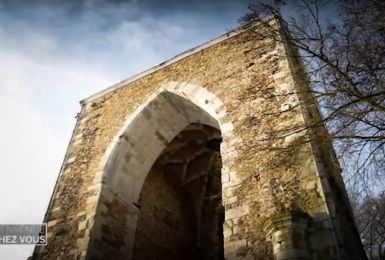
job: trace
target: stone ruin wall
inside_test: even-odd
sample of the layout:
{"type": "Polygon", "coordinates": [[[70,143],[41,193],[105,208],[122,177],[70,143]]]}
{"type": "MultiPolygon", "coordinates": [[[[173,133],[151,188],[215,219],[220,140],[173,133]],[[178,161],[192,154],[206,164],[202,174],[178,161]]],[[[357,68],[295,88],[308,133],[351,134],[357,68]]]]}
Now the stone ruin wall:
{"type": "MultiPolygon", "coordinates": [[[[36,254],[41,259],[84,259],[89,243],[89,234],[94,222],[92,217],[97,208],[99,185],[93,183],[94,177],[101,172],[99,165],[107,148],[127,117],[161,87],[172,82],[197,85],[216,95],[224,104],[227,112],[224,119],[233,124],[234,130],[227,147],[221,147],[222,153],[237,153],[237,161],[231,161],[231,156],[224,156],[227,167],[222,169],[222,197],[225,209],[224,236],[226,259],[272,259],[271,242],[266,240],[262,225],[274,214],[291,210],[301,210],[315,217],[319,217],[319,226],[330,225],[329,220],[325,215],[326,209],[310,146],[302,143],[303,135],[293,135],[277,140],[269,140],[273,129],[288,128],[293,125],[303,123],[302,110],[298,108],[289,113],[277,113],[297,104],[297,97],[289,96],[274,97],[271,93],[281,93],[293,91],[294,83],[291,69],[283,45],[270,39],[259,39],[254,30],[246,30],[168,65],[97,98],[88,104],[83,104],[74,133],[74,138],[63,166],[62,173],[47,216],[49,236],[48,245],[36,254]],[[276,146],[276,150],[263,148],[276,146]]],[[[334,258],[331,248],[326,248],[319,259],[330,259],[334,258]]],[[[119,219],[112,220],[111,225],[119,233],[119,219]]],[[[110,207],[108,214],[119,214],[119,208],[110,207]]]]}

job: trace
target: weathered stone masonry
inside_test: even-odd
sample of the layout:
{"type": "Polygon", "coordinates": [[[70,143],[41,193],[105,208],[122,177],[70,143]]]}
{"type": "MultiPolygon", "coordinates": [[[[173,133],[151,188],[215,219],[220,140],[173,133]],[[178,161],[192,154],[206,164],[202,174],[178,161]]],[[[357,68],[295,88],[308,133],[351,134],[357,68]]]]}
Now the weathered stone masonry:
{"type": "MultiPolygon", "coordinates": [[[[363,259],[363,252],[351,214],[349,204],[331,146],[304,142],[306,136],[302,133],[291,134],[279,139],[270,138],[273,132],[303,125],[319,115],[316,107],[295,106],[307,96],[299,95],[279,95],[308,87],[300,62],[295,57],[295,50],[271,39],[258,37],[258,33],[266,29],[262,24],[255,24],[245,29],[238,29],[176,57],[162,64],[86,99],[81,102],[82,106],[70,145],[45,219],[48,223],[48,246],[35,249],[34,259],[144,259],[159,254],[159,259],[175,259],[189,255],[194,259],[336,259],[363,259]],[[278,113],[291,107],[297,107],[286,113],[278,113]]],[[[279,26],[275,20],[270,20],[273,25],[279,26]]]]}

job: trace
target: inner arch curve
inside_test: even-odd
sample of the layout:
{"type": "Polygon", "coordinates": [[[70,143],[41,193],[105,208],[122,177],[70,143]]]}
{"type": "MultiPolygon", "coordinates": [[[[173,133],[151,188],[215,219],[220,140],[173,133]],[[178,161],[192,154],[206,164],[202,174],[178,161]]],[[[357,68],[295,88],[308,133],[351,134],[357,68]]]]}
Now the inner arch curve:
{"type": "Polygon", "coordinates": [[[138,246],[135,242],[135,237],[139,237],[144,234],[137,233],[138,218],[144,210],[140,204],[146,196],[142,193],[145,181],[160,178],[160,174],[170,190],[175,194],[174,198],[182,204],[191,204],[187,211],[181,208],[179,214],[184,217],[184,221],[194,230],[187,230],[194,245],[190,249],[199,255],[199,259],[223,259],[223,239],[221,229],[224,213],[221,207],[221,200],[215,199],[205,205],[206,197],[216,191],[216,198],[221,197],[220,164],[219,146],[222,139],[219,120],[215,118],[203,108],[187,98],[164,89],[143,106],[132,114],[108,151],[101,181],[101,189],[93,227],[90,233],[91,256],[119,259],[140,259],[139,254],[133,253],[138,246]],[[206,175],[203,179],[195,176],[190,181],[177,179],[181,176],[195,167],[197,171],[205,169],[205,173],[196,173],[206,175]],[[217,252],[213,255],[204,254],[204,247],[212,242],[219,245],[217,252]],[[180,174],[175,174],[171,179],[169,174],[174,166],[192,168],[188,170],[180,170],[180,174]],[[201,234],[202,226],[210,226],[214,222],[218,224],[214,231],[201,234]],[[196,152],[189,155],[177,149],[178,145],[196,152]],[[216,209],[216,213],[211,215],[198,213],[198,208],[208,211],[216,209]],[[208,181],[212,176],[216,172],[214,181],[208,181]],[[207,191],[207,185],[213,185],[207,191]]]}

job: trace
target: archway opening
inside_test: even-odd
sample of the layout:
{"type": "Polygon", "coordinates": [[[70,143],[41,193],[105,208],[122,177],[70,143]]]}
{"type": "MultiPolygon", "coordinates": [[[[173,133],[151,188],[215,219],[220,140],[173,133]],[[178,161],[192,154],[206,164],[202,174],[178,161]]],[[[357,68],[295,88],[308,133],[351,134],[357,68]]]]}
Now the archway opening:
{"type": "Polygon", "coordinates": [[[189,125],[183,130],[169,143],[153,165],[144,183],[137,206],[140,210],[137,223],[132,259],[138,260],[145,259],[224,259],[223,248],[223,233],[222,226],[224,219],[224,210],[221,197],[221,171],[222,165],[220,153],[221,132],[217,129],[206,125],[193,123],[189,125]]]}
{"type": "Polygon", "coordinates": [[[224,210],[222,206],[221,159],[219,147],[229,147],[228,138],[224,138],[224,144],[220,145],[222,140],[221,135],[227,136],[232,129],[232,124],[223,120],[226,110],[222,102],[214,95],[195,85],[186,84],[173,91],[164,90],[156,94],[129,115],[105,152],[101,165],[104,169],[95,178],[94,182],[101,185],[97,209],[95,214],[93,227],[90,233],[91,238],[89,255],[99,258],[134,259],[223,259],[223,232],[224,210]]]}

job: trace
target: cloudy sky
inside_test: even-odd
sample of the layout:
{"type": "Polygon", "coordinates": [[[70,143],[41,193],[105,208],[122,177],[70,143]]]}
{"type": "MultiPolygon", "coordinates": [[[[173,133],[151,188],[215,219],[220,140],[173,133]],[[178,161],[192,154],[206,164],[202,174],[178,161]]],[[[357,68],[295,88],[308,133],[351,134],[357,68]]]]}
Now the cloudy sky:
{"type": "MultiPolygon", "coordinates": [[[[245,12],[248,0],[198,0],[194,1],[160,0],[106,0],[66,1],[0,0],[0,204],[2,208],[0,212],[0,223],[37,223],[41,222],[57,177],[75,121],[75,114],[80,111],[79,101],[92,94],[145,69],[153,66],[179,53],[217,36],[236,26],[238,18],[245,12]]],[[[31,252],[31,246],[0,246],[0,259],[25,259],[31,252]]]]}

